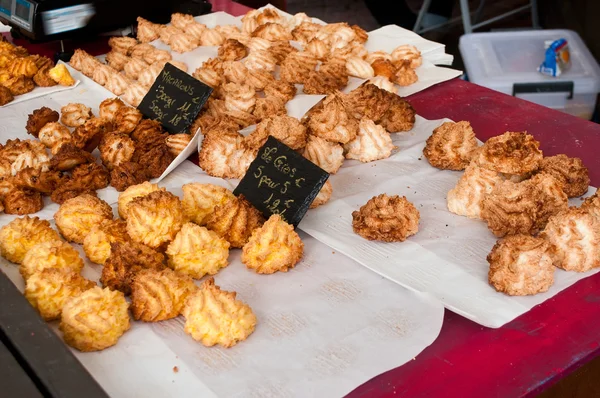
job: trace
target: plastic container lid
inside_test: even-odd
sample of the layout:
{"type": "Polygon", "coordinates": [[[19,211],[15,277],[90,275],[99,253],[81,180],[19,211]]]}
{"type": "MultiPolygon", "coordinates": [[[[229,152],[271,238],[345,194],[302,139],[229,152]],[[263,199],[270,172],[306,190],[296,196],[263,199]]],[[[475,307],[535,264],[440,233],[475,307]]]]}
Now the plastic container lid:
{"type": "Polygon", "coordinates": [[[532,83],[573,82],[573,88],[574,94],[600,93],[600,67],[577,33],[569,30],[532,30],[530,31],[476,33],[464,35],[460,38],[459,46],[469,80],[474,83],[508,94],[513,94],[514,83],[532,83]],[[545,48],[543,44],[547,41],[553,41],[564,37],[568,42],[571,58],[571,67],[558,77],[545,76],[536,70],[544,60],[545,48]]]}

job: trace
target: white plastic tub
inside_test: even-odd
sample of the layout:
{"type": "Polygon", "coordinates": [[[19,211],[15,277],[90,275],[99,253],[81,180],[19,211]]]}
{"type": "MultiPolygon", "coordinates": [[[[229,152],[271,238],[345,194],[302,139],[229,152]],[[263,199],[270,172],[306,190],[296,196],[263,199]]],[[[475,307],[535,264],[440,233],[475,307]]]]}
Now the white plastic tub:
{"type": "Polygon", "coordinates": [[[463,35],[460,40],[459,46],[469,80],[474,83],[554,109],[586,119],[591,119],[595,106],[597,95],[600,91],[600,67],[577,33],[569,30],[535,30],[529,31],[478,33],[463,35]],[[571,58],[571,68],[558,77],[544,76],[536,70],[543,61],[545,52],[544,42],[556,40],[564,37],[568,41],[571,58]]]}

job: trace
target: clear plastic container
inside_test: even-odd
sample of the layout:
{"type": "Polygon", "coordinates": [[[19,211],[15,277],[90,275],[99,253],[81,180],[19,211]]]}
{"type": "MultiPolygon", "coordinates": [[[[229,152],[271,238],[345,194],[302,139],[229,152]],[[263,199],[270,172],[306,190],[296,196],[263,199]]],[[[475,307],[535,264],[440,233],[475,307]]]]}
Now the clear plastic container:
{"type": "Polygon", "coordinates": [[[569,30],[534,30],[530,31],[478,33],[462,35],[459,46],[469,80],[474,83],[554,109],[589,120],[594,112],[597,95],[600,91],[600,67],[577,33],[569,30]],[[568,41],[571,58],[571,67],[558,77],[542,75],[537,69],[544,60],[545,49],[544,42],[553,41],[564,37],[568,41]]]}

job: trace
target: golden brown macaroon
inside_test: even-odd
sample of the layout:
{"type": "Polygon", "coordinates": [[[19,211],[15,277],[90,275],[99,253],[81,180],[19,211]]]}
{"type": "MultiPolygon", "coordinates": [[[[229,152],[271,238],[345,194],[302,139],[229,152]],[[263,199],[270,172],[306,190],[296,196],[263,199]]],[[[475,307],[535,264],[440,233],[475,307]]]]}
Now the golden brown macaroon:
{"type": "Polygon", "coordinates": [[[135,275],[142,270],[147,269],[161,270],[166,268],[164,264],[165,259],[164,255],[142,244],[134,242],[117,242],[111,244],[111,253],[103,266],[100,281],[104,286],[114,290],[118,290],[129,296],[131,289],[135,275]]]}
{"type": "Polygon", "coordinates": [[[39,68],[36,74],[34,75],[33,80],[35,84],[40,87],[52,87],[57,85],[58,83],[50,76],[49,72],[52,68],[49,66],[44,66],[39,68]]]}
{"type": "Polygon", "coordinates": [[[72,134],[72,142],[77,147],[85,150],[91,152],[97,147],[104,136],[114,130],[114,123],[108,119],[92,117],[92,118],[86,121],[83,125],[76,127],[72,134]]]}
{"type": "Polygon", "coordinates": [[[48,123],[39,130],[38,137],[41,143],[51,150],[52,154],[55,155],[57,154],[63,144],[67,143],[72,142],[72,137],[69,129],[65,126],[57,122],[52,123],[48,123]]]}
{"type": "Polygon", "coordinates": [[[83,244],[83,248],[86,255],[91,262],[103,265],[110,256],[112,243],[124,243],[130,241],[130,237],[127,233],[127,225],[125,221],[118,219],[113,220],[104,220],[99,224],[93,226],[91,230],[84,239],[83,244]]]}
{"type": "Polygon", "coordinates": [[[23,75],[12,77],[6,81],[2,83],[4,87],[8,88],[13,96],[22,95],[30,92],[34,90],[35,85],[32,79],[27,77],[23,75]]]}
{"type": "Polygon", "coordinates": [[[135,162],[126,162],[114,167],[110,174],[110,184],[119,192],[124,191],[131,186],[143,183],[149,179],[146,168],[135,162]]]}
{"type": "Polygon", "coordinates": [[[32,135],[37,138],[40,130],[48,123],[55,122],[59,121],[59,113],[47,107],[41,107],[41,108],[34,110],[28,117],[26,128],[27,133],[32,135]]]}
{"type": "Polygon", "coordinates": [[[2,85],[0,85],[0,106],[6,105],[14,100],[14,97],[11,91],[6,87],[2,85]]]}
{"type": "Polygon", "coordinates": [[[199,289],[189,296],[182,312],[186,320],[184,329],[187,334],[191,335],[193,339],[199,341],[206,346],[212,346],[219,344],[224,347],[231,347],[241,341],[247,339],[254,330],[257,322],[256,317],[249,306],[236,298],[236,293],[224,291],[214,284],[214,278],[211,277],[201,284],[199,289]]]}
{"type": "Polygon", "coordinates": [[[218,205],[222,205],[227,201],[235,199],[233,193],[229,190],[223,187],[211,184],[193,183],[184,184],[181,191],[183,191],[182,206],[185,218],[201,226],[203,226],[209,216],[218,205]]]}
{"type": "Polygon", "coordinates": [[[371,240],[377,240],[385,242],[400,242],[405,241],[408,237],[417,233],[419,224],[420,214],[413,204],[408,201],[405,197],[401,197],[397,195],[391,196],[385,194],[381,194],[372,198],[363,206],[359,210],[352,213],[353,220],[352,224],[354,232],[366,239],[371,240]]]}
{"type": "Polygon", "coordinates": [[[56,154],[50,161],[50,165],[51,169],[61,171],[69,171],[80,165],[90,163],[95,163],[95,157],[86,151],[77,147],[70,142],[62,145],[56,154]]]}
{"type": "Polygon", "coordinates": [[[122,100],[118,98],[110,98],[101,102],[99,106],[99,115],[101,118],[105,118],[109,120],[114,121],[118,110],[126,106],[122,100]]]}
{"type": "Polygon", "coordinates": [[[14,263],[21,264],[28,250],[36,245],[45,242],[60,240],[60,236],[56,231],[51,228],[50,223],[46,220],[42,220],[37,217],[32,217],[27,216],[15,219],[0,229],[0,254],[9,261],[14,263]]]}
{"type": "Polygon", "coordinates": [[[540,236],[551,244],[550,253],[555,266],[567,271],[584,272],[600,267],[600,220],[583,209],[571,207],[552,216],[540,236]]]}
{"type": "Polygon", "coordinates": [[[333,94],[342,89],[347,85],[347,81],[325,73],[321,67],[319,71],[311,71],[308,76],[304,84],[303,89],[304,94],[323,95],[333,94]]]}
{"type": "Polygon", "coordinates": [[[129,134],[134,131],[142,119],[142,113],[135,108],[129,107],[121,107],[116,111],[115,116],[115,131],[117,132],[129,134]]]}
{"type": "Polygon", "coordinates": [[[272,136],[286,145],[295,150],[301,149],[305,147],[307,139],[307,129],[299,120],[293,117],[285,115],[281,115],[265,119],[258,124],[255,131],[245,138],[244,143],[250,148],[257,150],[261,148],[266,142],[269,136],[272,136]]]}
{"type": "Polygon", "coordinates": [[[24,76],[28,78],[32,78],[38,72],[38,68],[34,60],[28,57],[24,58],[15,58],[8,64],[7,68],[10,74],[14,76],[24,76]]]}
{"type": "Polygon", "coordinates": [[[271,274],[275,272],[287,272],[289,268],[293,268],[302,258],[304,246],[299,236],[294,230],[293,226],[284,221],[280,215],[272,215],[262,226],[254,230],[250,238],[243,248],[241,260],[247,267],[260,274],[271,274]]]}
{"type": "Polygon", "coordinates": [[[292,52],[281,63],[280,74],[280,78],[288,83],[301,84],[305,83],[311,71],[315,70],[319,60],[312,54],[308,52],[292,52]]]}
{"type": "Polygon", "coordinates": [[[226,178],[242,178],[245,174],[250,164],[255,158],[256,152],[244,145],[244,136],[236,132],[224,131],[220,133],[207,133],[204,137],[199,153],[199,166],[208,174],[215,177],[226,178]]]}
{"type": "Polygon", "coordinates": [[[19,270],[24,280],[26,280],[35,273],[48,268],[63,270],[70,270],[79,273],[84,265],[83,261],[80,257],[78,252],[68,243],[61,240],[54,240],[40,243],[30,248],[26,254],[19,268],[19,270]]]}
{"type": "Polygon", "coordinates": [[[100,152],[100,157],[104,165],[111,171],[114,167],[131,160],[135,151],[135,143],[127,134],[121,133],[110,133],[105,135],[101,140],[98,148],[100,152]]]}
{"type": "Polygon", "coordinates": [[[563,154],[543,158],[540,165],[539,171],[547,173],[551,175],[563,184],[563,189],[569,198],[581,196],[587,192],[590,181],[588,170],[583,164],[580,158],[571,158],[563,154]]]}
{"type": "Polygon", "coordinates": [[[539,148],[539,142],[534,139],[534,137],[524,132],[507,132],[502,135],[490,138],[484,144],[477,152],[474,158],[478,165],[487,169],[511,175],[525,175],[538,169],[543,158],[542,152],[539,148]]]}
{"type": "Polygon", "coordinates": [[[135,198],[129,203],[127,213],[127,231],[131,238],[138,243],[142,243],[152,248],[158,248],[167,243],[173,240],[181,228],[183,224],[184,217],[181,203],[178,197],[169,192],[163,191],[156,191],[144,196],[135,198]]]}
{"type": "Polygon", "coordinates": [[[410,104],[410,103],[396,95],[384,90],[385,94],[390,98],[390,105],[389,107],[379,122],[388,132],[392,133],[403,132],[411,130],[414,126],[416,113],[414,109],[410,104]]]}
{"type": "MultiPolygon", "coordinates": [[[[158,191],[166,191],[166,189],[159,186],[146,181],[140,184],[134,185],[129,187],[120,194],[118,200],[118,211],[120,219],[126,220],[128,212],[128,207],[132,200],[136,198],[145,196],[153,192],[158,191]]],[[[184,199],[185,197],[185,184],[184,186],[184,199]]]]}
{"type": "Polygon", "coordinates": [[[331,198],[333,191],[333,189],[330,181],[329,180],[325,182],[325,183],[311,204],[309,208],[312,209],[316,208],[327,203],[331,198]]]}
{"type": "Polygon", "coordinates": [[[181,314],[186,300],[190,294],[194,292],[197,288],[192,279],[184,275],[179,274],[169,269],[165,269],[160,271],[149,269],[143,270],[136,274],[132,284],[132,292],[131,296],[132,302],[131,308],[134,319],[146,322],[156,322],[169,319],[174,318],[181,314]]]}
{"type": "Polygon", "coordinates": [[[161,144],[154,147],[147,152],[143,153],[136,159],[135,153],[132,160],[136,160],[141,165],[145,166],[147,174],[149,178],[159,178],[165,171],[173,161],[175,157],[169,150],[164,140],[161,144]]]}
{"type": "Polygon", "coordinates": [[[24,215],[36,213],[43,208],[43,199],[41,193],[28,189],[21,189],[15,188],[8,192],[3,198],[4,206],[4,214],[24,215]]]}
{"type": "Polygon", "coordinates": [[[396,95],[390,96],[386,91],[371,83],[367,83],[360,86],[348,94],[344,99],[344,103],[352,115],[358,119],[365,117],[374,121],[377,122],[382,119],[390,107],[393,97],[397,97],[396,95]]]}
{"type": "Polygon", "coordinates": [[[27,279],[24,294],[29,303],[37,310],[43,319],[47,322],[60,319],[66,301],[81,294],[85,291],[95,287],[95,283],[82,277],[78,272],[59,269],[47,268],[33,274],[27,279]]]}
{"type": "Polygon", "coordinates": [[[166,139],[166,145],[170,153],[175,157],[182,153],[192,140],[193,134],[181,133],[179,134],[175,134],[169,135],[166,139]]]}
{"type": "Polygon", "coordinates": [[[281,41],[283,40],[288,41],[293,39],[292,35],[282,24],[271,22],[270,22],[260,25],[252,32],[251,37],[259,37],[271,41],[281,41]]]}
{"type": "Polygon", "coordinates": [[[80,103],[71,103],[61,108],[61,123],[69,127],[77,127],[85,124],[85,122],[93,117],[93,115],[90,107],[88,107],[80,103]]]}
{"type": "Polygon", "coordinates": [[[55,203],[62,204],[67,200],[74,198],[83,194],[90,194],[97,197],[96,191],[108,186],[109,175],[107,170],[101,165],[93,163],[77,166],[72,172],[71,178],[66,178],[62,180],[51,194],[51,198],[55,203]]]}
{"type": "Polygon", "coordinates": [[[528,180],[517,183],[507,180],[496,184],[490,193],[484,196],[481,206],[481,218],[486,221],[490,230],[498,237],[516,234],[535,234],[544,227],[551,216],[568,207],[568,198],[562,190],[562,184],[549,174],[541,173],[528,180]]]}
{"type": "Polygon", "coordinates": [[[587,211],[594,216],[599,219],[600,219],[600,191],[596,189],[596,192],[591,196],[585,199],[585,200],[582,204],[581,208],[587,211]]]}
{"type": "Polygon", "coordinates": [[[149,43],[159,38],[160,24],[155,24],[141,17],[137,17],[137,38],[140,42],[145,43],[149,43]]]}
{"type": "Polygon", "coordinates": [[[481,204],[486,194],[491,193],[496,184],[505,181],[499,173],[480,167],[473,163],[467,166],[464,174],[461,177],[454,188],[448,192],[447,199],[447,203],[449,211],[455,214],[477,219],[481,218],[481,204]]]}
{"type": "Polygon", "coordinates": [[[83,352],[100,351],[116,344],[118,340],[130,327],[130,319],[128,311],[128,304],[123,293],[106,288],[94,287],[73,298],[67,300],[63,307],[59,328],[63,335],[65,343],[74,348],[83,352]]]}
{"type": "Polygon", "coordinates": [[[550,254],[550,246],[544,239],[520,234],[509,236],[499,240],[488,255],[487,260],[490,266],[488,277],[489,283],[498,291],[513,296],[533,295],[547,291],[554,284],[554,268],[550,254]]]}
{"type": "Polygon", "coordinates": [[[339,143],[335,143],[313,135],[309,135],[306,147],[304,149],[303,156],[324,170],[331,174],[335,174],[342,165],[344,160],[343,147],[339,143]]]}
{"type": "Polygon", "coordinates": [[[255,107],[252,113],[259,121],[272,117],[276,116],[287,115],[287,110],[285,106],[285,102],[281,98],[274,96],[267,96],[263,97],[257,98],[255,107]]]}
{"type": "Polygon", "coordinates": [[[392,81],[402,87],[408,86],[413,84],[418,81],[418,76],[413,68],[410,67],[410,62],[406,61],[397,61],[393,63],[396,67],[396,70],[394,76],[392,76],[392,81]]]}
{"type": "Polygon", "coordinates": [[[94,196],[88,194],[84,194],[68,200],[61,205],[54,217],[58,230],[68,241],[82,244],[85,237],[91,230],[93,226],[99,224],[103,221],[113,219],[113,213],[111,207],[104,201],[94,196]]]}
{"type": "Polygon", "coordinates": [[[464,170],[470,162],[473,152],[478,146],[476,137],[468,121],[462,121],[458,122],[445,122],[440,126],[433,130],[433,134],[427,139],[426,145],[423,150],[424,155],[432,166],[436,167],[443,170],[464,170]]]}
{"type": "Polygon", "coordinates": [[[244,198],[240,194],[240,197],[229,198],[223,203],[216,206],[214,210],[206,219],[206,227],[227,240],[233,248],[241,248],[246,244],[254,229],[258,228],[264,223],[264,219],[261,213],[244,198]]]}
{"type": "Polygon", "coordinates": [[[389,133],[382,127],[376,124],[371,119],[363,118],[359,124],[359,130],[356,138],[344,145],[345,158],[350,159],[355,159],[364,162],[370,162],[390,157],[393,149],[396,148],[393,144],[389,133]]]}
{"type": "Polygon", "coordinates": [[[168,258],[168,265],[177,272],[187,275],[195,279],[200,279],[206,275],[214,275],[222,268],[228,266],[229,242],[222,238],[214,232],[192,223],[185,223],[174,239],[169,245],[166,251],[168,258]]]}
{"type": "Polygon", "coordinates": [[[307,124],[310,133],[326,140],[343,144],[350,142],[355,138],[358,132],[358,120],[353,117],[347,110],[341,95],[335,94],[326,98],[323,103],[322,108],[310,114],[307,124]]]}
{"type": "Polygon", "coordinates": [[[237,40],[233,39],[228,39],[223,42],[223,44],[219,47],[218,52],[219,59],[234,61],[240,60],[247,56],[248,52],[246,47],[241,43],[237,40]]]}
{"type": "Polygon", "coordinates": [[[43,171],[39,169],[28,167],[18,172],[15,176],[13,182],[16,187],[20,189],[31,190],[45,194],[50,194],[61,184],[68,178],[65,174],[59,171],[55,171],[51,170],[47,171],[43,171]]]}
{"type": "Polygon", "coordinates": [[[297,90],[296,86],[292,83],[287,82],[282,80],[275,80],[267,85],[264,90],[266,96],[275,96],[281,98],[285,102],[287,102],[295,97],[297,90]]]}

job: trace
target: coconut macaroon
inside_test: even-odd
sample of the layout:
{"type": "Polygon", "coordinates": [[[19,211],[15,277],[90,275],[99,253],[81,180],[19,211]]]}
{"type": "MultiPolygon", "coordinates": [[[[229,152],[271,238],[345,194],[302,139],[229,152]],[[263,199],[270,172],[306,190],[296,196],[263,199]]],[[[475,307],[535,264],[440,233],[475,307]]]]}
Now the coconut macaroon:
{"type": "Polygon", "coordinates": [[[130,327],[130,319],[128,311],[128,304],[123,293],[106,288],[94,287],[67,301],[63,308],[59,328],[63,335],[64,341],[70,346],[82,352],[100,351],[116,344],[118,340],[130,327]]]}
{"type": "Polygon", "coordinates": [[[271,274],[278,271],[283,272],[287,272],[289,268],[293,268],[302,258],[304,245],[297,233],[294,230],[293,226],[287,223],[278,215],[273,215],[259,228],[255,229],[248,242],[244,245],[241,259],[244,264],[249,268],[260,274],[271,274]]]}
{"type": "Polygon", "coordinates": [[[99,224],[105,220],[113,220],[113,215],[112,208],[104,201],[95,196],[88,194],[84,194],[74,198],[66,200],[55,214],[54,218],[57,228],[64,238],[71,242],[79,243],[83,243],[85,236],[91,231],[92,227],[99,224]]]}
{"type": "Polygon", "coordinates": [[[254,331],[257,321],[256,317],[249,306],[236,298],[236,293],[224,291],[214,284],[214,278],[211,277],[204,282],[197,291],[189,296],[182,312],[186,320],[184,331],[194,339],[206,346],[213,346],[218,344],[224,347],[231,347],[249,337],[254,331]]]}
{"type": "Polygon", "coordinates": [[[585,272],[595,268],[600,267],[600,220],[583,209],[571,207],[562,211],[551,217],[548,223],[540,236],[550,243],[551,247],[550,252],[555,266],[568,271],[585,272]]]}
{"type": "Polygon", "coordinates": [[[397,195],[389,196],[386,194],[381,194],[372,198],[363,206],[359,210],[352,213],[352,224],[354,232],[366,239],[371,240],[377,240],[385,242],[400,242],[405,241],[408,237],[417,233],[420,218],[420,214],[413,204],[403,197],[397,195]]]}
{"type": "Polygon", "coordinates": [[[470,163],[473,152],[478,146],[476,138],[473,129],[468,121],[460,121],[458,122],[445,122],[440,126],[433,130],[433,134],[427,139],[423,153],[431,165],[439,169],[458,170],[464,170],[470,163]]]}
{"type": "Polygon", "coordinates": [[[258,228],[264,223],[264,219],[261,213],[244,198],[240,194],[240,197],[235,197],[227,200],[222,204],[215,207],[214,211],[210,214],[206,220],[206,227],[227,240],[233,248],[242,248],[246,243],[250,237],[254,229],[258,228]]]}
{"type": "Polygon", "coordinates": [[[104,264],[110,255],[111,251],[111,244],[118,242],[123,243],[129,241],[130,238],[127,232],[127,223],[119,218],[114,220],[105,220],[101,223],[93,227],[90,232],[85,238],[83,244],[84,251],[89,260],[97,264],[104,264]]]}
{"type": "Polygon", "coordinates": [[[370,119],[364,118],[359,122],[359,130],[356,138],[344,145],[345,158],[350,159],[355,159],[365,163],[390,157],[392,151],[395,147],[392,142],[390,134],[382,127],[376,124],[370,119]]]}
{"type": "Polygon", "coordinates": [[[134,185],[129,187],[120,194],[118,200],[118,209],[119,217],[123,219],[127,219],[127,209],[131,201],[136,198],[145,196],[153,192],[158,191],[166,191],[166,189],[160,187],[156,184],[153,184],[147,181],[140,184],[134,185]]]}
{"type": "Polygon", "coordinates": [[[59,234],[51,228],[50,223],[46,220],[42,220],[37,217],[32,217],[27,216],[15,219],[0,229],[0,252],[3,257],[9,261],[19,264],[22,262],[27,252],[34,246],[40,243],[53,241],[61,239],[59,234]]]}
{"type": "Polygon", "coordinates": [[[168,265],[177,272],[187,275],[195,279],[200,279],[205,275],[214,275],[222,268],[228,266],[229,246],[229,242],[222,238],[216,233],[205,228],[192,223],[186,223],[178,233],[175,238],[169,245],[166,251],[168,258],[168,265]]]}
{"type": "Polygon", "coordinates": [[[495,245],[487,257],[490,267],[488,277],[489,283],[498,291],[513,296],[532,295],[547,291],[554,282],[554,268],[550,254],[550,245],[543,239],[520,234],[500,239],[495,245]]]}
{"type": "Polygon", "coordinates": [[[342,98],[338,93],[327,97],[322,104],[308,115],[307,122],[309,133],[332,142],[345,144],[353,140],[358,133],[359,128],[358,120],[353,117],[347,110],[344,102],[342,98]]]}
{"type": "Polygon", "coordinates": [[[286,145],[295,150],[301,149],[306,146],[307,136],[307,131],[305,126],[297,119],[293,117],[285,115],[279,115],[263,119],[257,126],[255,131],[244,139],[244,143],[250,148],[256,150],[260,149],[266,142],[269,136],[272,136],[286,145]]]}
{"type": "Polygon", "coordinates": [[[490,193],[496,184],[500,183],[504,180],[498,172],[493,171],[480,167],[473,163],[467,166],[465,171],[454,188],[448,192],[447,199],[447,203],[449,211],[455,214],[477,219],[481,218],[481,204],[485,195],[490,193]]]}
{"type": "Polygon", "coordinates": [[[155,191],[145,196],[139,197],[129,203],[127,217],[127,231],[130,237],[136,242],[144,244],[152,248],[159,248],[164,244],[173,240],[183,225],[184,218],[181,203],[178,197],[167,191],[155,191]]]}
{"type": "Polygon", "coordinates": [[[204,225],[207,218],[213,211],[215,207],[224,203],[228,200],[231,200],[235,197],[231,191],[223,187],[212,184],[193,183],[189,183],[182,186],[183,193],[182,204],[185,218],[201,226],[204,225]]]}
{"type": "Polygon", "coordinates": [[[191,278],[187,276],[179,274],[169,269],[158,270],[146,269],[137,273],[133,281],[131,298],[132,302],[131,308],[134,319],[146,322],[156,322],[173,318],[180,315],[186,300],[189,295],[197,289],[191,278]]]}
{"type": "Polygon", "coordinates": [[[571,158],[563,154],[544,158],[541,163],[539,171],[547,173],[551,175],[563,184],[563,190],[569,198],[581,196],[587,192],[590,181],[588,170],[583,164],[580,158],[571,158]]]}
{"type": "Polygon", "coordinates": [[[329,173],[334,175],[341,167],[344,160],[344,151],[342,145],[324,139],[313,135],[309,135],[306,147],[304,149],[303,156],[310,161],[329,173]]]}
{"type": "Polygon", "coordinates": [[[583,209],[587,211],[592,215],[599,219],[600,219],[600,192],[598,189],[593,195],[587,198],[586,198],[581,207],[583,209]]]}
{"type": "Polygon", "coordinates": [[[46,268],[32,274],[26,281],[26,285],[24,295],[29,302],[39,313],[45,321],[52,321],[60,318],[65,302],[69,299],[77,296],[85,291],[94,287],[95,283],[82,277],[78,272],[62,269],[46,268]]]}
{"type": "Polygon", "coordinates": [[[325,204],[329,201],[332,195],[333,191],[332,185],[331,185],[330,181],[326,181],[325,183],[314,200],[310,205],[310,209],[313,209],[325,204]]]}
{"type": "Polygon", "coordinates": [[[69,244],[61,240],[54,240],[41,243],[31,248],[25,256],[19,270],[23,278],[27,280],[31,275],[44,269],[48,269],[71,270],[76,272],[80,272],[84,265],[83,261],[78,252],[69,244]]]}

